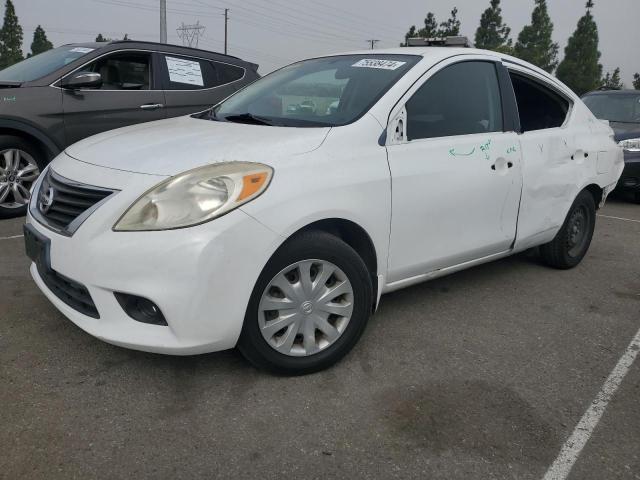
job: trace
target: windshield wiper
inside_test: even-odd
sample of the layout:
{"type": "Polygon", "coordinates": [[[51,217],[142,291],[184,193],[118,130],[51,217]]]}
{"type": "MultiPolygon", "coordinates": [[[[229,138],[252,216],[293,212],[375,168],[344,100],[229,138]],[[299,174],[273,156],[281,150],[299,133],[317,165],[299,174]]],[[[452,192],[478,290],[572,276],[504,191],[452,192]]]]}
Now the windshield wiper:
{"type": "Polygon", "coordinates": [[[254,115],[250,113],[242,113],[244,114],[228,115],[222,118],[230,122],[251,124],[260,125],[266,125],[273,126],[274,123],[265,118],[260,117],[254,115]]]}

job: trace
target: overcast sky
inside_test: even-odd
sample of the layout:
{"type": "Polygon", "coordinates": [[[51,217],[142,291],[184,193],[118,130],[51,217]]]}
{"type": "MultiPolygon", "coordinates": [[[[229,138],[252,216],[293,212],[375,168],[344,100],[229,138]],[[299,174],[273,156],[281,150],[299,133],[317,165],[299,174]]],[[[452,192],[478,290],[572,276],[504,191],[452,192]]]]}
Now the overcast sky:
{"type": "MultiPolygon", "coordinates": [[[[264,74],[280,66],[306,57],[367,47],[366,39],[378,39],[377,48],[398,46],[410,24],[421,25],[427,11],[434,11],[439,22],[445,20],[453,6],[458,6],[463,33],[472,40],[482,12],[489,5],[489,0],[267,0],[168,0],[168,42],[180,44],[176,29],[181,23],[192,24],[197,22],[206,27],[200,41],[200,48],[222,51],[224,35],[223,8],[229,8],[229,53],[261,65],[260,71],[264,74]]],[[[53,45],[93,40],[98,33],[111,37],[121,37],[127,32],[130,38],[157,41],[159,37],[159,0],[13,0],[25,35],[25,54],[29,49],[35,27],[41,23],[53,45]]],[[[599,28],[601,61],[606,71],[620,65],[623,79],[629,87],[634,72],[640,72],[640,0],[595,0],[594,15],[599,28]]],[[[584,12],[585,0],[548,0],[550,14],[555,26],[554,38],[560,45],[562,54],[568,38],[574,30],[578,19],[584,12]]],[[[502,0],[503,18],[512,29],[512,37],[516,37],[522,27],[530,21],[534,0],[502,0]]]]}

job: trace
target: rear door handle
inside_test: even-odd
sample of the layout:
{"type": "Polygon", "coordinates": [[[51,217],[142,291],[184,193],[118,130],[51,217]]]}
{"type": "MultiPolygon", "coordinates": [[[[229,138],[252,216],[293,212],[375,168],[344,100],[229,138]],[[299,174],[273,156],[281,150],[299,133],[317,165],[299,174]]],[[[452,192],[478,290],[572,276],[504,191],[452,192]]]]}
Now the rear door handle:
{"type": "Polygon", "coordinates": [[[589,154],[588,152],[580,150],[578,150],[572,155],[571,156],[571,160],[574,160],[580,158],[581,156],[584,158],[588,158],[589,154]]]}
{"type": "Polygon", "coordinates": [[[140,108],[144,110],[154,110],[162,108],[164,108],[164,105],[162,104],[145,104],[140,106],[140,108]]]}

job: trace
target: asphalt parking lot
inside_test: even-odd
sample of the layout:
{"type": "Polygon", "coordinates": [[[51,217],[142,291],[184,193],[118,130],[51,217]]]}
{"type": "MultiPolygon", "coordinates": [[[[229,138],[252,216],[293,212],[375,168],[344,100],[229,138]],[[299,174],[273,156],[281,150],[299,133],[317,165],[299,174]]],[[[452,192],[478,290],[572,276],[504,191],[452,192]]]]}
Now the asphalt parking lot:
{"type": "MultiPolygon", "coordinates": [[[[111,346],[88,336],[57,312],[37,289],[28,275],[19,219],[0,222],[0,479],[79,478],[317,478],[542,479],[640,327],[640,206],[614,200],[601,210],[592,247],[584,262],[572,271],[555,271],[540,265],[532,254],[520,255],[387,295],[354,352],[329,371],[298,378],[273,377],[253,369],[234,351],[183,358],[140,353],[111,346]]],[[[640,359],[631,366],[571,472],[570,479],[640,479],[640,359]]]]}

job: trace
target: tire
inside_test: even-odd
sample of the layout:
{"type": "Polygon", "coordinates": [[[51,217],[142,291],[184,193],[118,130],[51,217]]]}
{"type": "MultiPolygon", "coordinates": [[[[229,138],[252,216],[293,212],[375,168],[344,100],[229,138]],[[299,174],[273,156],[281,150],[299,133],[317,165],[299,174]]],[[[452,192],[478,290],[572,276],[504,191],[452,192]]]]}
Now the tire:
{"type": "Polygon", "coordinates": [[[341,359],[354,347],[364,330],[372,311],[372,283],[370,274],[362,259],[353,248],[337,237],[326,232],[310,231],[298,235],[287,241],[270,259],[257,280],[248,305],[238,345],[239,350],[254,366],[277,374],[300,375],[315,372],[329,367],[341,359]],[[282,322],[285,317],[296,321],[286,320],[291,324],[278,331],[275,322],[282,322]],[[277,306],[286,305],[283,309],[269,310],[275,300],[277,306]],[[325,308],[333,311],[337,308],[342,316],[326,313],[325,308]],[[308,283],[305,291],[303,278],[309,278],[314,284],[308,283]],[[336,297],[333,293],[348,292],[350,286],[352,291],[336,297]],[[322,322],[321,327],[316,325],[316,321],[322,322]],[[316,301],[318,296],[327,298],[316,301]],[[284,285],[282,289],[273,284],[284,285]],[[351,308],[350,317],[345,316],[351,308]],[[315,293],[306,294],[310,290],[315,293]]]}
{"type": "Polygon", "coordinates": [[[636,204],[640,204],[640,192],[636,192],[633,197],[634,201],[636,204]]]}
{"type": "Polygon", "coordinates": [[[540,247],[541,258],[549,266],[559,269],[569,269],[578,265],[587,253],[592,239],[595,226],[596,213],[594,197],[587,191],[582,191],[572,205],[560,230],[552,241],[540,247]]]}
{"type": "Polygon", "coordinates": [[[20,137],[9,135],[0,135],[0,218],[11,218],[26,215],[29,196],[28,192],[47,163],[44,155],[37,147],[20,137]],[[14,154],[18,153],[17,163],[14,154]]]}

